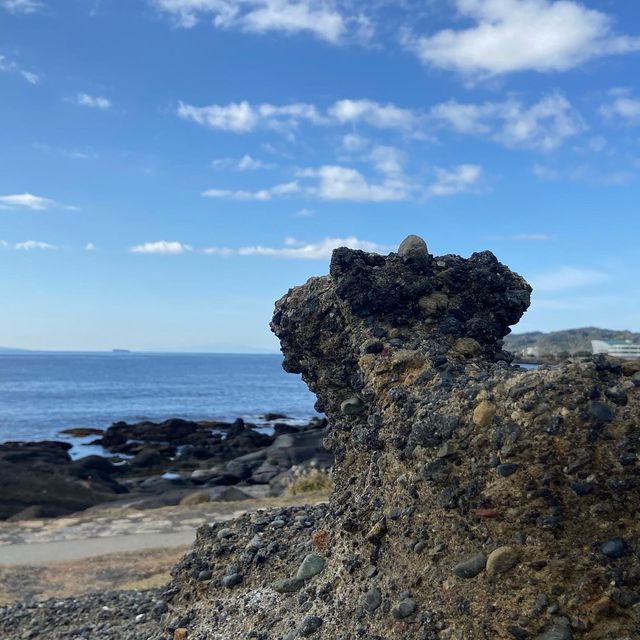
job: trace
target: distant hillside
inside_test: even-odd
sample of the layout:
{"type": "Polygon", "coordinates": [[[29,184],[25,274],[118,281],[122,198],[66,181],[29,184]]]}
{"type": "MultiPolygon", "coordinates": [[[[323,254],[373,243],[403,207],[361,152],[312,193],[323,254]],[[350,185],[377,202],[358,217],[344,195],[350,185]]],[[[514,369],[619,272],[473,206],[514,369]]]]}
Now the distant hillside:
{"type": "Polygon", "coordinates": [[[586,327],[545,333],[541,332],[531,332],[519,334],[511,334],[505,338],[505,346],[507,350],[519,354],[525,349],[531,347],[538,347],[540,356],[551,355],[563,352],[574,354],[578,352],[591,352],[591,340],[629,339],[640,342],[640,333],[605,329],[593,327],[586,327]]]}
{"type": "Polygon", "coordinates": [[[14,353],[23,353],[28,351],[29,350],[7,347],[1,347],[0,345],[0,353],[5,353],[9,354],[14,353]]]}

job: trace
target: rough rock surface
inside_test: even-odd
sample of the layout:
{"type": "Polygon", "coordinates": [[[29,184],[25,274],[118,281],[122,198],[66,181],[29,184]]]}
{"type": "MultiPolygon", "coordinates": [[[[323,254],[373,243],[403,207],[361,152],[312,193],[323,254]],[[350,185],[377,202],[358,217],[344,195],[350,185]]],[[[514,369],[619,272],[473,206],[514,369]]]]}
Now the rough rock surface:
{"type": "Polygon", "coordinates": [[[175,569],[163,622],[168,638],[292,640],[301,636],[329,640],[444,640],[549,639],[629,640],[640,637],[639,486],[640,407],[638,375],[626,376],[621,367],[602,358],[531,371],[511,366],[501,340],[529,305],[530,286],[486,251],[465,259],[455,256],[432,257],[421,239],[413,237],[387,257],[345,249],[334,251],[329,277],[314,278],[287,293],[276,305],[272,328],[281,341],[286,370],[302,375],[330,422],[326,443],[335,456],[335,491],[327,508],[262,512],[223,526],[201,527],[194,548],[175,569]],[[322,569],[305,580],[298,573],[304,561],[322,569]],[[325,562],[304,560],[311,553],[325,562]]]}

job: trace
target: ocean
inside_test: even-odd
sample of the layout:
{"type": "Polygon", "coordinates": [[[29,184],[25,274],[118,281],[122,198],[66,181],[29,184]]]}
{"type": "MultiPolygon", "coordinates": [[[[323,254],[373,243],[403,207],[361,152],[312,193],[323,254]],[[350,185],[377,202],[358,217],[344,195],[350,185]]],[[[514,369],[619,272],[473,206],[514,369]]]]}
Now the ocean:
{"type": "Polygon", "coordinates": [[[162,420],[174,417],[196,420],[233,420],[239,416],[248,421],[258,421],[259,416],[267,412],[283,413],[297,421],[305,421],[317,414],[313,407],[315,399],[298,376],[283,372],[281,355],[89,353],[35,353],[0,354],[0,442],[11,440],[72,440],[59,435],[60,430],[77,426],[105,428],[116,421],[162,420]]]}

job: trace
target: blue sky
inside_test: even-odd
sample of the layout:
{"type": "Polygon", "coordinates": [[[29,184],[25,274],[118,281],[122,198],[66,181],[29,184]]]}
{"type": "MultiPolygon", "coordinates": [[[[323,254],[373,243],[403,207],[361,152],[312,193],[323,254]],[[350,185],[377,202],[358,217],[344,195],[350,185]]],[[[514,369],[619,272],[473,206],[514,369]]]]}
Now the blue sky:
{"type": "Polygon", "coordinates": [[[467,254],[488,248],[535,286],[532,307],[515,330],[550,330],[589,325],[640,330],[639,200],[640,141],[640,5],[619,0],[368,0],[0,0],[0,345],[45,349],[237,350],[278,348],[267,327],[275,300],[290,287],[327,271],[331,248],[342,245],[388,252],[410,233],[422,234],[433,253],[467,254]]]}

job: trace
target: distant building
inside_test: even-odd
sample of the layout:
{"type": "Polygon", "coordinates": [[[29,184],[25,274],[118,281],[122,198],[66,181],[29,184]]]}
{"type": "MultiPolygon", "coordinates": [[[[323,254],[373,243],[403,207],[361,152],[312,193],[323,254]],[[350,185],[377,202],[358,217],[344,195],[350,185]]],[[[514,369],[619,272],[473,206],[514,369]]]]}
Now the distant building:
{"type": "Polygon", "coordinates": [[[640,359],[640,343],[633,342],[632,340],[591,340],[593,354],[605,354],[624,359],[640,359]]]}
{"type": "Polygon", "coordinates": [[[526,357],[539,357],[540,355],[540,348],[537,346],[530,346],[523,349],[522,350],[522,355],[526,357]]]}

